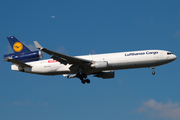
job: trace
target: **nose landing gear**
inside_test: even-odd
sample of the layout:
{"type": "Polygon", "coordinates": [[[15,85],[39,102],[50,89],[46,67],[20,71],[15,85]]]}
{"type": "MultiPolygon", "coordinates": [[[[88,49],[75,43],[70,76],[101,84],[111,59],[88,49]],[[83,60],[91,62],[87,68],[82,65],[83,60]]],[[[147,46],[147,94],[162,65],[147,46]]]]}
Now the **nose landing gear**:
{"type": "Polygon", "coordinates": [[[152,67],[152,74],[155,75],[155,70],[154,72],[155,67],[152,67]]]}

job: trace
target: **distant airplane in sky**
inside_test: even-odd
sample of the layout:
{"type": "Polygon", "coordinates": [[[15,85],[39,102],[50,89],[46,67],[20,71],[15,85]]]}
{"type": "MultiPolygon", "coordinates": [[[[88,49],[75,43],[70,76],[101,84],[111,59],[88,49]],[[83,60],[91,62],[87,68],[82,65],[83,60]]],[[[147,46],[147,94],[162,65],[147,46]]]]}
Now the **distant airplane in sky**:
{"type": "Polygon", "coordinates": [[[114,78],[114,70],[128,69],[137,68],[141,68],[150,67],[152,68],[152,72],[153,76],[155,74],[154,70],[156,66],[159,66],[174,61],[178,57],[172,53],[168,51],[162,50],[145,50],[139,51],[123,52],[103,54],[88,55],[82,56],[71,56],[56,52],[53,51],[42,47],[37,41],[34,41],[35,46],[40,50],[36,51],[31,51],[22,43],[15,37],[13,36],[9,36],[11,37],[7,37],[8,40],[11,45],[14,52],[15,53],[4,55],[4,60],[12,63],[15,64],[11,66],[11,69],[17,71],[42,75],[62,75],[67,77],[68,78],[79,78],[83,84],[88,83],[90,83],[90,80],[86,78],[89,75],[94,75],[94,77],[97,77],[105,79],[114,78]],[[42,51],[50,55],[52,59],[42,60],[38,60],[43,58],[42,51]]]}

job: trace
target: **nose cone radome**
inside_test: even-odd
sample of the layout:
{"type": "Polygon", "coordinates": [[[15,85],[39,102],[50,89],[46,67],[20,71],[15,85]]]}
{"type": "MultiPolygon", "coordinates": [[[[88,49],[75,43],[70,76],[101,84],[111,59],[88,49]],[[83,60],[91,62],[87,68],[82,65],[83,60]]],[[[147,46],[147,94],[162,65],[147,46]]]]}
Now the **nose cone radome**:
{"type": "Polygon", "coordinates": [[[172,57],[173,60],[176,60],[177,58],[177,56],[173,54],[172,57]]]}
{"type": "Polygon", "coordinates": [[[172,61],[176,60],[177,58],[177,56],[173,54],[172,54],[170,58],[172,61]]]}

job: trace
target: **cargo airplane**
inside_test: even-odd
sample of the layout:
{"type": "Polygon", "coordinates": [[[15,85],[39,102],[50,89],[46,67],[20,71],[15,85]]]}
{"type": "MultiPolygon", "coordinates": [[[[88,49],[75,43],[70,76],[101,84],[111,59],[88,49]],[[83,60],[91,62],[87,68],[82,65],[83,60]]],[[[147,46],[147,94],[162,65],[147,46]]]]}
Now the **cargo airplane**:
{"type": "Polygon", "coordinates": [[[4,55],[4,60],[10,62],[11,62],[15,65],[10,66],[12,70],[41,75],[62,75],[67,77],[68,78],[79,78],[83,84],[88,83],[90,83],[90,80],[86,78],[89,75],[94,75],[94,77],[97,77],[105,79],[114,78],[114,70],[129,69],[136,68],[140,68],[151,67],[152,69],[152,74],[154,75],[155,74],[154,70],[156,66],[158,66],[169,63],[173,61],[177,58],[174,54],[168,51],[162,50],[146,50],[126,52],[122,52],[102,54],[89,55],[79,56],[71,56],[56,52],[43,47],[36,41],[34,41],[34,43],[37,49],[40,49],[37,51],[33,51],[29,50],[26,46],[15,37],[13,36],[9,36],[11,37],[7,37],[8,40],[13,49],[14,53],[4,55]],[[42,51],[50,55],[52,59],[42,60],[42,51]]]}

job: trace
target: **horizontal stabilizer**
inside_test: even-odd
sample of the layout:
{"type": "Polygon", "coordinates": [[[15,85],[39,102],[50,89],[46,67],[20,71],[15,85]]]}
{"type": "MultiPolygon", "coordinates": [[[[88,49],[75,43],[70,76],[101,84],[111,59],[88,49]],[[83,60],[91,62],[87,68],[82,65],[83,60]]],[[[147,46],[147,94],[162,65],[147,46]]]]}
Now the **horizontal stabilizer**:
{"type": "Polygon", "coordinates": [[[3,61],[13,62],[12,63],[19,67],[25,68],[26,67],[33,67],[29,65],[19,61],[11,58],[11,57],[8,58],[3,61]]]}

